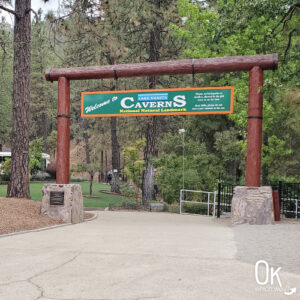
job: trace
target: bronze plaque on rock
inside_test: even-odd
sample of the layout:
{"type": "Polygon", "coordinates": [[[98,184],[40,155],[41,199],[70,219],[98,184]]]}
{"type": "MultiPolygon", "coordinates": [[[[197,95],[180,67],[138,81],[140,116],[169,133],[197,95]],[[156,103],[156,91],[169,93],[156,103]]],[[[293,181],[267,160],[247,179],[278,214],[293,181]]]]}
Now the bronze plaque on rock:
{"type": "Polygon", "coordinates": [[[50,194],[50,205],[64,205],[64,192],[56,191],[51,191],[50,194]]]}

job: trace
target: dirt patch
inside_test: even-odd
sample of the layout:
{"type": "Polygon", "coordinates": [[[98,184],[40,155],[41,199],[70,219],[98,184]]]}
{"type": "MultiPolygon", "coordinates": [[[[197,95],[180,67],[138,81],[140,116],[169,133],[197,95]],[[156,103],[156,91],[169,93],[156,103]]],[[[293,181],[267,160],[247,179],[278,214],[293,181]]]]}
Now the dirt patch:
{"type": "MultiPolygon", "coordinates": [[[[0,198],[0,234],[4,234],[46,227],[47,227],[59,224],[64,224],[64,222],[54,220],[48,217],[49,216],[40,215],[40,202],[33,201],[28,199],[6,198],[0,198]]],[[[84,217],[87,219],[91,218],[95,214],[89,213],[85,213],[84,217]]]]}
{"type": "Polygon", "coordinates": [[[94,218],[94,213],[85,212],[84,215],[84,219],[87,220],[92,218],[93,216],[94,218]]]}

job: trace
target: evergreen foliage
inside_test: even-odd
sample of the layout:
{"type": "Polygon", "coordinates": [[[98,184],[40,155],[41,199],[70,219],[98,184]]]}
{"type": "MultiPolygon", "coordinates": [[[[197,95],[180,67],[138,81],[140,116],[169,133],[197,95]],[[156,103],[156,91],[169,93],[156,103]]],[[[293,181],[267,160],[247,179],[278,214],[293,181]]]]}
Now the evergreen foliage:
{"type": "MultiPolygon", "coordinates": [[[[111,0],[107,1],[91,0],[64,0],[63,5],[64,14],[57,17],[51,13],[43,20],[39,14],[38,24],[34,19],[31,33],[30,140],[42,139],[45,152],[55,154],[56,141],[57,87],[44,79],[45,70],[49,68],[115,64],[186,58],[197,58],[279,53],[279,68],[276,72],[264,71],[264,101],[262,175],[263,184],[280,179],[295,181],[300,180],[300,86],[299,78],[300,72],[300,11],[299,4],[292,0],[215,0],[211,1],[173,0],[111,0]]],[[[89,173],[99,171],[104,174],[112,169],[111,156],[111,124],[109,118],[84,119],[80,118],[80,91],[155,88],[190,87],[194,81],[195,86],[220,86],[233,85],[235,91],[234,114],[226,116],[215,115],[203,116],[168,116],[157,118],[155,126],[157,140],[150,155],[144,155],[156,169],[155,181],[162,196],[169,203],[178,201],[182,180],[182,146],[178,128],[185,128],[185,188],[213,191],[220,180],[243,185],[244,179],[247,134],[248,86],[249,72],[215,74],[198,74],[194,76],[162,76],[154,78],[136,78],[75,81],[71,83],[71,140],[84,143],[86,158],[81,167],[89,173]],[[92,164],[88,157],[95,150],[97,164],[92,164]]],[[[11,26],[1,19],[0,26],[0,145],[11,146],[10,137],[12,129],[13,37],[11,26]]],[[[130,177],[128,162],[128,146],[147,137],[148,118],[118,118],[116,128],[120,157],[120,168],[130,177]]],[[[139,187],[141,183],[132,178],[139,187]]]]}

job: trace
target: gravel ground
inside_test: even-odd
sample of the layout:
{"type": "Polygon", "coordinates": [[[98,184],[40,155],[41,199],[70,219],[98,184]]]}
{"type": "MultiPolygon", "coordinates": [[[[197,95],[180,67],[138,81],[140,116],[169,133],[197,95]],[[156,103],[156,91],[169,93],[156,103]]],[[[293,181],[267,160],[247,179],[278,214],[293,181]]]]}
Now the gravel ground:
{"type": "Polygon", "coordinates": [[[283,220],[273,225],[249,225],[245,224],[232,227],[237,248],[237,259],[254,265],[259,260],[264,260],[268,262],[270,266],[281,267],[283,271],[300,275],[300,255],[299,251],[300,247],[300,221],[283,220]]]}
{"type": "MultiPolygon", "coordinates": [[[[40,228],[51,226],[59,224],[65,223],[61,221],[56,221],[52,219],[47,216],[40,215],[40,202],[33,201],[28,199],[6,198],[0,198],[0,234],[5,234],[15,232],[40,228]]],[[[90,218],[94,215],[91,213],[85,213],[85,220],[90,218]]]]}

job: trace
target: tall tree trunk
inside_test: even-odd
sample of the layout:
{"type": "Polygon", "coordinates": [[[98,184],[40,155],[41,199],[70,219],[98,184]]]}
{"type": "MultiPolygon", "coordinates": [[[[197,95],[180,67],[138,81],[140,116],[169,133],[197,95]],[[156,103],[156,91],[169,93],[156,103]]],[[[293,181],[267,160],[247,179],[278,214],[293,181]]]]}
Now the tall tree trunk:
{"type": "Polygon", "coordinates": [[[104,164],[104,152],[105,151],[101,150],[101,170],[99,172],[98,178],[98,182],[103,182],[105,179],[104,164]]]}
{"type": "Polygon", "coordinates": [[[119,173],[120,169],[119,148],[118,140],[117,135],[117,121],[116,117],[111,117],[111,137],[112,157],[112,167],[113,169],[111,183],[111,191],[116,193],[120,193],[119,173]]]}
{"type": "MultiPolygon", "coordinates": [[[[151,163],[151,158],[157,155],[156,147],[157,135],[157,117],[147,117],[146,140],[146,145],[144,150],[145,170],[143,173],[142,184],[142,199],[144,207],[149,207],[150,201],[154,199],[154,167],[151,163]]],[[[158,61],[160,56],[161,40],[161,26],[155,23],[153,26],[153,30],[150,32],[149,55],[149,61],[158,61]]],[[[157,77],[152,76],[148,78],[149,84],[149,88],[152,89],[156,88],[157,81],[157,77]]],[[[158,8],[160,5],[160,1],[156,0],[155,4],[158,8]]]]}
{"type": "Polygon", "coordinates": [[[31,0],[15,0],[15,12],[19,16],[15,17],[14,34],[14,56],[13,103],[13,123],[12,148],[11,179],[7,197],[30,198],[29,183],[29,116],[30,94],[29,86],[30,80],[30,44],[31,22],[30,18],[31,0]]]}
{"type": "MultiPolygon", "coordinates": [[[[89,127],[89,124],[87,120],[85,118],[83,121],[83,127],[84,131],[83,133],[83,137],[85,144],[86,163],[88,165],[90,165],[91,164],[90,149],[88,132],[87,131],[89,127]]],[[[90,178],[90,186],[89,193],[91,197],[92,195],[92,189],[94,177],[94,172],[95,171],[91,170],[89,171],[88,171],[90,178]]]]}
{"type": "Polygon", "coordinates": [[[92,191],[94,176],[94,172],[90,172],[90,187],[89,191],[90,189],[89,195],[92,196],[92,191]]]}
{"type": "Polygon", "coordinates": [[[83,136],[85,143],[85,148],[86,160],[86,164],[90,164],[91,163],[90,154],[89,139],[88,135],[85,131],[83,134],[83,136]]]}
{"type": "Polygon", "coordinates": [[[154,167],[151,163],[151,158],[157,155],[156,147],[157,135],[157,117],[149,117],[147,122],[146,139],[146,145],[144,150],[145,170],[143,173],[142,188],[142,199],[144,207],[149,207],[150,201],[154,199],[154,167]]]}
{"type": "Polygon", "coordinates": [[[108,162],[107,155],[107,151],[105,151],[105,180],[107,184],[108,180],[107,177],[108,169],[108,162]]]}

